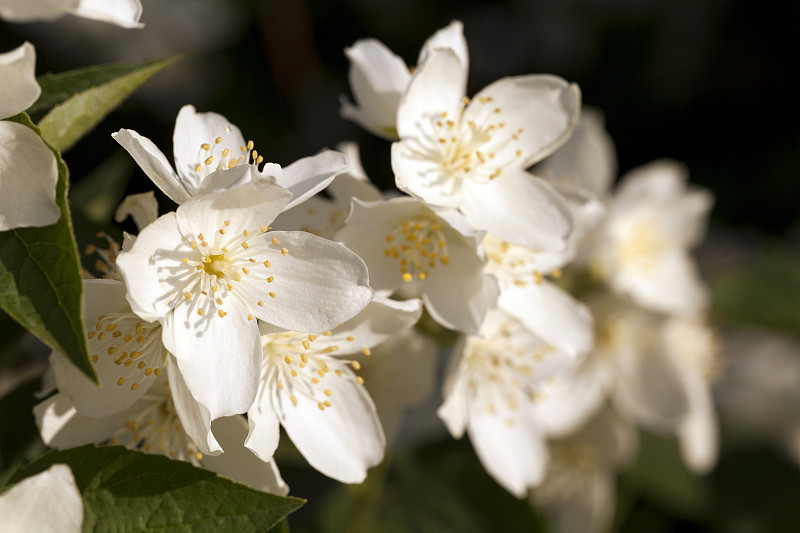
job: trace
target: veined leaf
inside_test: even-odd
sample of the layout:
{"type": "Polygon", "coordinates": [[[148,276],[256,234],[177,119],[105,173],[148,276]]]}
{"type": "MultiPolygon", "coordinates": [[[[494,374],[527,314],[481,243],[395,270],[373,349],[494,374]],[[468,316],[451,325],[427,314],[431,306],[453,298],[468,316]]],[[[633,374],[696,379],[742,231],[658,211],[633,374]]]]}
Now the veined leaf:
{"type": "Polygon", "coordinates": [[[278,496],[253,489],[194,466],[186,462],[130,450],[119,446],[99,447],[88,445],[62,451],[53,451],[17,472],[10,480],[11,484],[43,471],[55,463],[64,463],[70,466],[84,503],[83,532],[135,532],[158,531],[162,533],[197,533],[226,531],[246,533],[263,533],[304,504],[302,499],[278,496]]]}
{"type": "Polygon", "coordinates": [[[33,116],[48,111],[38,124],[45,139],[58,150],[65,151],[92,129],[107,115],[144,83],[161,70],[179,59],[179,56],[164,59],[141,61],[131,63],[99,66],[58,74],[48,74],[38,79],[42,88],[42,95],[30,110],[33,116]]]}
{"type": "MultiPolygon", "coordinates": [[[[16,321],[35,334],[52,348],[63,354],[91,378],[95,380],[95,373],[88,356],[82,312],[82,293],[81,270],[67,200],[68,170],[59,153],[54,150],[59,172],[55,199],[61,211],[61,217],[57,223],[47,227],[29,227],[0,232],[0,307],[16,321]]],[[[27,115],[21,114],[10,119],[39,132],[27,115]]]]}

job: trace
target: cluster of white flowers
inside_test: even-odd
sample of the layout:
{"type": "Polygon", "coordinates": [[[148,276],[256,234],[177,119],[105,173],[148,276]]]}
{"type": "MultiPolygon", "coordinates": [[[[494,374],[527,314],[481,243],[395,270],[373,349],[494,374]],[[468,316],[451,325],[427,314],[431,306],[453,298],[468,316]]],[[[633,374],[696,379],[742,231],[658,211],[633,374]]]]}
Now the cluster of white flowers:
{"type": "MultiPolygon", "coordinates": [[[[504,77],[471,97],[465,96],[469,59],[461,22],[453,22],[426,41],[413,71],[378,41],[364,39],[347,50],[355,105],[343,99],[341,115],[391,141],[391,167],[402,195],[378,191],[364,175],[353,145],[307,157],[285,168],[268,162],[226,117],[185,106],[176,117],[173,164],[148,138],[124,128],[112,135],[178,209],[161,216],[153,193],[129,197],[118,210],[119,220],[131,214],[140,230],[106,252],[105,277],[84,280],[86,336],[99,387],[56,352],[51,357],[57,392],[34,409],[44,442],[59,449],[89,442],[116,444],[186,460],[266,491],[289,492],[273,461],[282,426],[302,455],[320,472],[344,483],[358,483],[383,459],[386,439],[379,415],[395,435],[402,406],[421,402],[437,379],[433,329],[416,327],[424,310],[432,321],[459,334],[443,380],[443,403],[437,413],[454,438],[467,433],[485,469],[508,491],[544,507],[557,531],[601,531],[611,519],[615,470],[636,452],[635,425],[678,437],[687,466],[702,473],[714,465],[718,438],[708,383],[715,377],[717,343],[705,320],[708,297],[689,252],[702,239],[712,199],[709,192],[687,186],[687,171],[675,161],[659,161],[628,173],[612,191],[616,168],[613,145],[596,110],[582,110],[579,88],[554,75],[504,77]]],[[[0,121],[0,229],[55,223],[60,214],[54,198],[57,173],[54,155],[27,127],[0,121]]],[[[31,45],[0,55],[0,117],[24,111],[37,97],[31,45]]],[[[139,19],[133,1],[119,7],[82,0],[61,10],[134,27],[139,19]],[[124,22],[101,14],[101,6],[116,15],[131,10],[124,22]]],[[[34,2],[0,1],[0,16],[18,20],[34,15],[34,2]]]]}

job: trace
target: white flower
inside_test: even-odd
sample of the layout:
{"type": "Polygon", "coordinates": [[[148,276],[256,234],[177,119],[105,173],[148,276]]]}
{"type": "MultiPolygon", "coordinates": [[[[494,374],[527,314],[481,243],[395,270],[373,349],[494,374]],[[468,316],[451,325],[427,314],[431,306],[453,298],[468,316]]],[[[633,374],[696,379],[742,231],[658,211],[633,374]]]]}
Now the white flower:
{"type": "Polygon", "coordinates": [[[34,413],[43,441],[54,448],[63,449],[89,443],[120,445],[150,453],[156,453],[204,467],[225,476],[258,489],[285,495],[289,491],[273,462],[264,463],[242,445],[247,432],[247,421],[241,416],[224,417],[214,422],[214,432],[222,446],[213,451],[216,456],[206,455],[189,434],[193,428],[211,425],[207,410],[194,401],[177,369],[173,358],[169,361],[169,382],[165,373],[132,405],[126,409],[101,416],[92,416],[80,411],[67,394],[60,392],[35,406],[34,413]],[[220,454],[223,446],[226,453],[220,454]]]}
{"type": "Polygon", "coordinates": [[[444,394],[445,400],[438,412],[455,438],[460,438],[466,429],[480,460],[489,473],[505,488],[518,497],[524,497],[528,487],[537,485],[542,479],[547,461],[547,452],[543,433],[538,426],[532,407],[542,387],[548,380],[571,368],[575,358],[558,350],[528,330],[520,320],[501,309],[489,311],[480,332],[480,337],[468,336],[456,353],[447,375],[444,394]]]}
{"type": "MultiPolygon", "coordinates": [[[[55,156],[38,135],[28,127],[16,123],[0,120],[0,232],[20,227],[53,225],[62,216],[55,200],[58,171],[55,156]]],[[[39,97],[41,90],[35,78],[35,49],[30,43],[25,43],[16,49],[0,55],[0,119],[15,115],[25,110],[39,97]]]]}
{"type": "Polygon", "coordinates": [[[580,94],[578,88],[555,76],[537,75],[504,78],[483,89],[467,105],[465,101],[466,67],[450,49],[433,50],[415,73],[399,106],[397,122],[400,141],[392,145],[392,165],[399,188],[433,205],[460,209],[475,227],[486,230],[504,240],[534,248],[562,250],[572,226],[568,209],[561,197],[547,181],[532,176],[524,170],[551,153],[567,140],[578,119],[580,108],[580,94]]]}
{"type": "Polygon", "coordinates": [[[132,130],[122,129],[111,136],[126,149],[145,173],[166,195],[179,204],[200,193],[230,188],[240,185],[258,177],[263,177],[276,182],[292,192],[292,199],[283,209],[288,209],[302,202],[329,184],[337,174],[345,170],[347,163],[345,156],[328,149],[315,156],[301,159],[279,172],[275,164],[266,164],[260,172],[257,168],[265,159],[255,150],[253,141],[245,141],[239,129],[218,113],[197,113],[193,106],[187,105],[182,107],[177,117],[173,138],[175,167],[174,171],[164,154],[147,138],[132,130]]]}
{"type": "Polygon", "coordinates": [[[64,464],[54,464],[45,471],[27,478],[0,494],[0,514],[3,518],[3,531],[15,533],[31,532],[44,533],[78,533],[82,530],[83,512],[83,503],[70,468],[64,464]]]}
{"type": "Polygon", "coordinates": [[[140,233],[131,249],[120,254],[117,263],[128,287],[128,299],[134,312],[143,319],[162,323],[164,346],[174,355],[192,394],[210,411],[211,419],[245,412],[252,403],[256,392],[261,363],[261,347],[256,318],[281,327],[313,332],[324,331],[354,316],[370,301],[373,292],[368,286],[366,267],[361,259],[341,245],[304,233],[268,232],[268,225],[289,201],[290,192],[266,180],[256,180],[226,191],[203,194],[188,200],[173,213],[162,216],[140,233]]]}
{"type": "Polygon", "coordinates": [[[144,26],[139,21],[142,11],[140,0],[0,0],[0,17],[13,22],[51,21],[68,14],[90,19],[111,23],[126,28],[140,28],[144,26]]]}
{"type": "Polygon", "coordinates": [[[406,294],[421,294],[427,308],[436,321],[448,328],[476,334],[488,309],[494,307],[498,293],[496,280],[482,271],[484,260],[477,246],[483,234],[473,229],[456,211],[435,211],[419,200],[404,197],[384,201],[365,203],[353,199],[351,212],[344,228],[337,234],[337,238],[362,257],[369,267],[372,287],[379,291],[394,292],[402,288],[406,294]]]}
{"type": "Polygon", "coordinates": [[[721,415],[731,429],[752,438],[771,440],[787,451],[796,463],[800,465],[800,343],[796,338],[762,330],[741,330],[729,332],[723,336],[724,349],[722,356],[726,367],[721,382],[714,388],[721,415]]]}
{"type": "Polygon", "coordinates": [[[637,446],[637,435],[635,429],[609,409],[604,409],[575,434],[550,444],[550,456],[546,475],[542,483],[531,492],[531,502],[543,511],[548,520],[551,531],[555,533],[602,533],[608,530],[612,522],[616,505],[616,470],[633,460],[637,446]]]}
{"type": "Polygon", "coordinates": [[[661,160],[632,171],[622,178],[609,209],[607,221],[600,237],[595,244],[594,269],[605,278],[615,291],[629,295],[641,305],[656,311],[687,316],[701,313],[707,304],[708,294],[688,251],[704,238],[707,215],[714,201],[708,190],[687,186],[687,170],[675,161],[661,160]]]}
{"type": "Polygon", "coordinates": [[[358,362],[340,357],[356,353],[369,354],[371,348],[414,324],[422,313],[419,300],[401,302],[385,299],[375,299],[355,318],[321,335],[278,330],[265,324],[261,325],[263,352],[260,386],[256,401],[248,412],[250,431],[245,445],[265,461],[271,458],[278,444],[280,423],[297,448],[314,468],[328,476],[346,483],[360,483],[366,476],[367,469],[383,460],[385,439],[373,402],[363,385],[364,380],[352,371],[361,368],[358,362]]]}
{"type": "MultiPolygon", "coordinates": [[[[354,106],[344,96],[340,98],[342,116],[357,123],[374,134],[389,139],[397,139],[397,110],[402,96],[405,92],[412,76],[410,70],[401,58],[394,54],[382,43],[374,39],[364,39],[358,41],[344,51],[350,61],[349,79],[351,88],[358,107],[354,106]]],[[[463,27],[461,21],[453,21],[450,25],[438,31],[425,42],[419,56],[418,65],[422,65],[431,51],[438,48],[449,48],[456,54],[466,70],[468,66],[468,56],[467,45],[463,35],[463,27]]]]}

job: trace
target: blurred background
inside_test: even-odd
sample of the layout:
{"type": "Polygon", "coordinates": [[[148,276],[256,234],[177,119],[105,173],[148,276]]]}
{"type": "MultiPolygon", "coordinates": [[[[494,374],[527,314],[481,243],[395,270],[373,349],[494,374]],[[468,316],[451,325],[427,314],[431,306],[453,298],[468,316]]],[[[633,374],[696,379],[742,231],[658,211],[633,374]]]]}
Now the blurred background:
{"type": "MultiPolygon", "coordinates": [[[[797,65],[796,24],[799,6],[739,0],[534,0],[435,2],[420,0],[313,0],[307,1],[143,0],[145,29],[133,31],[71,17],[52,23],[14,25],[0,21],[0,51],[7,51],[30,39],[38,49],[37,73],[58,72],[97,64],[182,54],[184,59],[161,73],[64,156],[70,167],[78,239],[90,240],[98,229],[109,230],[110,212],[91,203],[101,189],[108,206],[127,193],[150,190],[151,184],[109,135],[122,127],[137,130],[169,154],[175,116],[184,103],[226,115],[269,161],[287,164],[345,140],[357,140],[368,175],[385,189],[392,185],[388,144],[338,116],[339,96],[349,94],[344,48],[361,38],[376,37],[412,65],[425,38],[454,19],[463,21],[470,54],[469,94],[502,76],[550,72],[580,84],[585,104],[601,109],[617,148],[620,173],[663,156],[686,162],[693,183],[712,189],[716,197],[708,239],[697,255],[715,293],[714,320],[728,346],[751,346],[739,351],[730,350],[727,381],[740,389],[751,386],[735,361],[762,358],[762,344],[740,339],[779,334],[788,358],[763,362],[785,377],[781,387],[773,386],[774,400],[759,405],[751,419],[775,418],[777,426],[800,422],[800,349],[794,344],[800,332],[800,123],[789,78],[797,65]]],[[[720,464],[708,477],[696,477],[683,468],[673,441],[645,435],[640,461],[620,478],[616,531],[795,531],[799,522],[800,474],[784,439],[766,438],[767,430],[752,431],[736,416],[754,401],[723,390],[719,395],[724,425],[720,464]]],[[[278,462],[295,495],[309,498],[309,503],[291,518],[292,531],[531,531],[541,526],[535,512],[503,491],[482,470],[468,442],[455,442],[443,435],[429,440],[421,451],[397,453],[391,464],[377,468],[363,487],[342,487],[301,466],[289,448],[278,462]]],[[[11,327],[3,320],[4,338],[12,338],[11,327]]],[[[5,365],[13,359],[4,340],[5,365]]]]}

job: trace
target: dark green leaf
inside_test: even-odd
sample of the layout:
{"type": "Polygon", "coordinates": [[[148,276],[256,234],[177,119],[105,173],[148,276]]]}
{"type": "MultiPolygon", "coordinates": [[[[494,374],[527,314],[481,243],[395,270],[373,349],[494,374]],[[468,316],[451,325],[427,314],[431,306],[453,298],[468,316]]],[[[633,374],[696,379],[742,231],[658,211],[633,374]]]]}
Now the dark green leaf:
{"type": "Polygon", "coordinates": [[[265,532],[304,503],[301,499],[273,495],[247,487],[182,461],[172,460],[163,456],[146,454],[121,447],[99,447],[88,445],[68,450],[51,452],[18,472],[11,479],[12,484],[43,471],[54,463],[65,463],[71,467],[84,504],[83,532],[113,532],[118,533],[156,531],[163,533],[242,532],[265,532]]]}
{"type": "Polygon", "coordinates": [[[177,56],[165,59],[142,61],[120,65],[99,66],[42,78],[43,95],[33,107],[31,111],[39,112],[50,107],[49,111],[39,122],[43,137],[58,150],[65,151],[92,129],[107,115],[144,83],[161,70],[179,59],[177,56]]]}
{"type": "MultiPolygon", "coordinates": [[[[5,312],[55,350],[63,354],[92,379],[95,375],[87,353],[84,323],[82,317],[82,293],[81,268],[75,242],[70,214],[67,202],[68,170],[59,153],[55,151],[59,173],[56,194],[56,199],[62,215],[55,225],[37,228],[19,228],[0,233],[0,306],[5,312]]],[[[38,132],[25,113],[11,119],[38,132]]]]}
{"type": "Polygon", "coordinates": [[[45,449],[36,426],[32,409],[38,401],[34,395],[40,389],[40,379],[36,378],[24,383],[8,394],[0,398],[0,453],[0,488],[4,485],[4,481],[12,474],[17,467],[45,449]]]}

